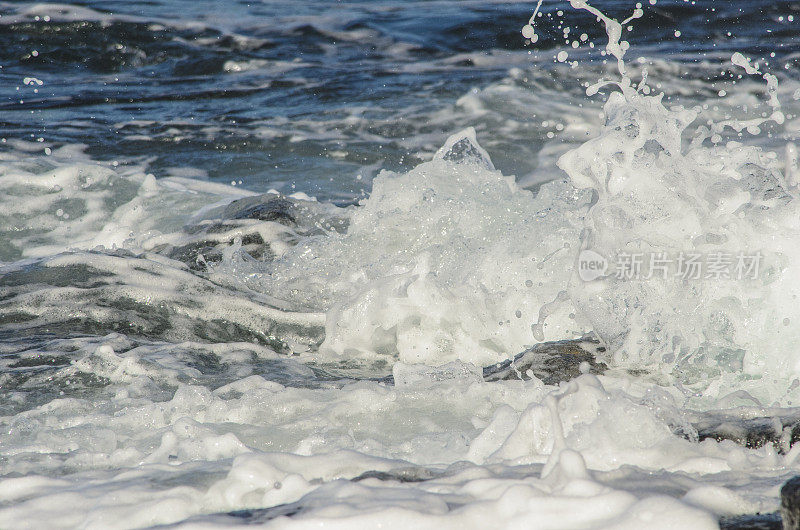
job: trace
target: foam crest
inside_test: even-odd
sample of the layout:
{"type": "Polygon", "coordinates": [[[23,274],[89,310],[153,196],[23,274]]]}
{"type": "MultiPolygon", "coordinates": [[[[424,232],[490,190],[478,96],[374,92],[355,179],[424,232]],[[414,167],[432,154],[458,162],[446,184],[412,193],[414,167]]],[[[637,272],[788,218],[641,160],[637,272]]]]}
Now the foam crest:
{"type": "MultiPolygon", "coordinates": [[[[371,196],[352,212],[347,233],[302,241],[275,263],[264,277],[271,295],[326,310],[326,334],[321,353],[348,356],[388,355],[407,363],[442,364],[456,359],[484,366],[507,358],[534,341],[530,327],[543,304],[555,298],[564,285],[573,251],[565,241],[577,241],[579,220],[588,205],[589,194],[579,193],[563,181],[545,184],[537,195],[517,188],[512,179],[492,170],[491,160],[474,139],[474,130],[452,136],[434,159],[402,175],[385,172],[375,179],[371,196]]],[[[571,336],[583,330],[564,312],[545,329],[547,338],[571,336]]]]}
{"type": "Polygon", "coordinates": [[[127,248],[136,251],[153,248],[166,243],[176,244],[182,237],[181,228],[198,213],[220,202],[226,203],[254,193],[222,185],[177,177],[156,180],[154,175],[145,173],[137,166],[117,167],[91,161],[76,148],[62,147],[46,157],[36,157],[24,152],[7,155],[0,165],[0,187],[3,212],[0,216],[0,261],[43,257],[70,250],[127,248]]]}
{"type": "MultiPolygon", "coordinates": [[[[800,317],[794,304],[800,290],[796,282],[798,257],[795,245],[798,235],[796,191],[787,185],[777,155],[734,141],[721,146],[718,135],[709,142],[704,130],[687,147],[683,140],[688,126],[698,118],[697,110],[664,107],[661,95],[640,94],[624,77],[604,106],[606,124],[599,136],[561,156],[558,163],[576,187],[596,190],[597,200],[586,217],[586,229],[581,238],[582,251],[602,256],[612,267],[593,278],[573,276],[569,297],[611,350],[614,364],[632,367],[646,366],[694,383],[726,374],[737,374],[725,380],[750,389],[749,378],[761,379],[760,387],[752,390],[765,402],[786,399],[785,385],[800,373],[798,358],[791,353],[800,338],[793,323],[800,317]],[[703,261],[705,269],[687,274],[685,267],[689,255],[703,261]]],[[[775,77],[766,75],[770,112],[763,118],[741,123],[731,119],[710,127],[713,132],[728,127],[757,133],[766,121],[783,124],[775,77]]],[[[738,53],[732,60],[754,74],[761,73],[738,53]]],[[[609,30],[610,42],[618,37],[609,30]]]]}

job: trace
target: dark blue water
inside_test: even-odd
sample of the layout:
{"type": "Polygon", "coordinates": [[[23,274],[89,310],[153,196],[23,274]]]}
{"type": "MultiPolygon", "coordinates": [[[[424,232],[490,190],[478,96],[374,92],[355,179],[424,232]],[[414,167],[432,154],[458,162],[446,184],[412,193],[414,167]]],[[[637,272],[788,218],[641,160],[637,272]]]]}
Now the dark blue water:
{"type": "MultiPolygon", "coordinates": [[[[535,158],[544,138],[535,131],[505,132],[496,126],[506,118],[502,100],[490,114],[467,115],[453,105],[473,88],[481,89],[506,77],[510,63],[533,64],[547,72],[555,52],[564,44],[561,26],[570,26],[602,46],[604,34],[585,12],[571,11],[565,2],[545,2],[543,9],[549,22],[540,28],[541,39],[532,46],[519,33],[536,2],[414,1],[339,2],[329,1],[262,2],[158,0],[138,2],[102,0],[77,2],[44,9],[31,2],[0,3],[0,121],[4,137],[43,142],[51,146],[85,144],[86,153],[96,160],[143,163],[159,178],[174,168],[196,168],[196,175],[222,182],[235,182],[255,191],[298,189],[319,197],[346,200],[369,190],[369,178],[382,168],[409,168],[426,158],[452,130],[471,124],[492,137],[483,139],[498,168],[509,174],[524,175],[536,167],[535,158]],[[39,78],[44,85],[23,85],[25,77],[39,78]],[[570,10],[568,20],[558,15],[559,10],[570,10]]],[[[627,35],[636,53],[654,57],[678,57],[690,64],[737,50],[760,59],[787,60],[794,70],[800,48],[797,25],[785,17],[800,10],[797,2],[739,1],[732,2],[659,0],[627,35]]],[[[611,15],[622,17],[632,10],[634,2],[605,0],[594,4],[611,15]]],[[[563,74],[554,72],[541,80],[574,91],[580,87],[563,82],[563,74]]],[[[706,70],[688,71],[690,77],[711,77],[706,70]]],[[[596,53],[587,56],[583,64],[600,58],[596,53]]]]}

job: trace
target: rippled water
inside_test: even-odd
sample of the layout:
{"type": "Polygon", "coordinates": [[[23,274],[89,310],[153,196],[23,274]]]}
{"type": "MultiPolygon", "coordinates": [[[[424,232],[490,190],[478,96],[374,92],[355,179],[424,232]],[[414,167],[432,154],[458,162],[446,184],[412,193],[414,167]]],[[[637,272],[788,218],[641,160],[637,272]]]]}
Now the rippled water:
{"type": "MultiPolygon", "coordinates": [[[[0,526],[101,528],[271,526],[391,527],[706,528],[777,524],[778,488],[798,471],[800,377],[797,249],[800,170],[794,145],[800,125],[800,8],[792,2],[643,1],[642,16],[625,24],[627,83],[606,50],[606,27],[568,2],[543,2],[534,44],[520,34],[536,3],[455,1],[162,2],[0,3],[0,526]],[[745,278],[683,277],[582,277],[576,272],[587,249],[608,260],[624,255],[759,256],[761,268],[745,278]],[[619,81],[586,95],[600,78],[619,81]]],[[[636,2],[598,1],[591,4],[620,21],[634,12],[636,2]]]]}

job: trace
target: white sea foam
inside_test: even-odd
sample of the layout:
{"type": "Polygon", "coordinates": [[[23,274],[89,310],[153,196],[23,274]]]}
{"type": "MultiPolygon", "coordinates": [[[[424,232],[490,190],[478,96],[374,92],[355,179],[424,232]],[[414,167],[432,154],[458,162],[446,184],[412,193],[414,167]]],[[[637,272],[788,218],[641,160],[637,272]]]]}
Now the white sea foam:
{"type": "MultiPolygon", "coordinates": [[[[349,357],[386,354],[408,363],[440,364],[457,359],[484,366],[505,359],[532,344],[531,323],[538,320],[540,308],[564,290],[574,253],[568,241],[577,241],[581,219],[591,197],[560,181],[544,185],[537,195],[517,187],[511,179],[494,170],[490,160],[475,140],[475,132],[470,130],[450,138],[434,159],[401,176],[385,172],[374,180],[372,194],[351,215],[347,233],[303,241],[270,266],[263,278],[267,291],[273,296],[326,310],[326,337],[320,353],[349,357]]],[[[569,320],[567,310],[560,320],[550,319],[545,334],[551,339],[575,336],[585,331],[580,324],[569,320]]]]}
{"type": "MultiPolygon", "coordinates": [[[[188,179],[184,168],[158,180],[141,169],[94,162],[68,146],[41,157],[42,144],[30,142],[3,153],[0,288],[6,340],[0,343],[4,408],[0,420],[0,527],[135,528],[164,524],[213,529],[253,522],[275,527],[360,527],[717,528],[717,517],[777,510],[777,485],[800,470],[800,448],[789,448],[796,410],[767,406],[796,403],[798,396],[797,224],[796,149],[782,143],[792,131],[792,111],[775,105],[784,91],[742,58],[733,58],[760,77],[725,86],[728,96],[720,102],[717,88],[692,100],[677,71],[662,86],[685,90],[682,109],[634,84],[640,65],[623,64],[623,46],[614,21],[605,19],[622,81],[599,88],[605,123],[599,123],[597,102],[576,110],[556,101],[537,118],[536,130],[562,134],[539,151],[538,169],[523,180],[537,191],[527,190],[499,171],[481,144],[488,133],[469,129],[450,137],[432,159],[405,173],[384,172],[374,179],[373,192],[358,205],[340,209],[300,193],[289,198],[294,221],[225,218],[232,199],[269,201],[241,189],[188,179]],[[580,277],[575,263],[582,249],[609,260],[616,253],[760,253],[761,273],[741,280],[580,277]],[[607,375],[586,374],[555,387],[538,380],[483,382],[481,366],[503,360],[538,341],[579,336],[592,331],[606,344],[607,375]],[[743,421],[762,417],[781,438],[756,449],[700,436],[697,425],[711,418],[740,429],[743,421]],[[119,324],[120,333],[85,337],[78,325],[107,329],[119,324]],[[203,260],[203,251],[220,247],[219,261],[203,260]],[[54,339],[66,325],[75,336],[54,339]],[[391,370],[394,386],[378,380],[391,370]],[[779,145],[781,157],[764,147],[779,145]]],[[[498,120],[513,133],[526,134],[519,115],[564,91],[517,67],[504,80],[463,96],[457,105],[468,118],[498,120]]],[[[407,140],[430,156],[434,134],[407,140]]],[[[649,81],[675,66],[667,61],[649,64],[649,81]]],[[[592,82],[610,73],[587,68],[578,73],[592,82]]],[[[456,123],[442,113],[434,123],[456,123]]]]}
{"type": "MultiPolygon", "coordinates": [[[[664,107],[661,95],[645,95],[631,87],[626,76],[604,106],[606,125],[600,135],[561,157],[559,163],[577,187],[594,189],[599,197],[589,213],[581,247],[609,257],[615,255],[665,258],[671,263],[683,256],[716,256],[731,260],[753,255],[760,269],[746,275],[721,276],[706,269],[694,276],[669,269],[665,274],[641,273],[610,275],[588,284],[574,278],[569,295],[579,311],[592,321],[592,327],[610,347],[615,364],[651,368],[675,375],[685,383],[722,375],[726,385],[745,387],[766,403],[799,397],[786,389],[800,373],[800,361],[792,352],[800,337],[796,332],[797,264],[797,190],[783,177],[783,161],[770,152],[734,141],[722,145],[719,133],[726,128],[758,134],[761,126],[782,125],[785,119],[778,100],[776,77],[766,74],[768,97],[762,117],[745,120],[731,119],[699,129],[687,147],[684,143],[686,127],[699,118],[697,110],[664,107]]],[[[762,74],[740,54],[733,54],[732,63],[744,67],[748,74],[762,74]]],[[[704,388],[711,396],[725,389],[717,378],[704,388]]],[[[616,53],[624,73],[623,56],[616,53]]]]}
{"type": "Polygon", "coordinates": [[[693,528],[714,528],[715,516],[774,509],[776,502],[767,491],[750,489],[743,498],[737,477],[741,475],[787,473],[798,464],[766,447],[755,451],[726,442],[696,443],[674,436],[667,412],[679,410],[680,398],[650,384],[606,377],[583,376],[560,388],[547,387],[537,380],[485,383],[470,377],[410,378],[395,388],[372,382],[350,383],[341,388],[317,389],[292,388],[244,374],[213,391],[187,382],[199,375],[184,365],[198,348],[227,362],[240,362],[253,352],[267,360],[275,355],[248,345],[152,344],[131,349],[122,336],[109,336],[98,342],[83,343],[73,369],[110,378],[110,385],[93,399],[63,398],[1,420],[8,432],[3,442],[4,472],[25,475],[0,482],[0,524],[32,529],[43,524],[56,527],[129,528],[180,521],[192,515],[297,503],[303,513],[289,520],[275,520],[278,525],[300,526],[335,520],[351,526],[379,519],[392,526],[400,512],[424,524],[480,526],[489,519],[521,524],[535,520],[544,528],[616,527],[661,512],[653,527],[687,517],[693,528]],[[701,483],[686,485],[686,474],[723,473],[731,478],[716,481],[713,492],[701,483]],[[653,493],[630,494],[624,481],[638,481],[649,480],[653,493]],[[178,389],[165,400],[152,399],[164,385],[178,389]],[[675,490],[687,492],[682,502],[655,492],[675,490]],[[422,481],[380,480],[381,474],[422,481]],[[347,480],[365,474],[376,474],[354,483],[347,480]],[[463,506],[449,511],[446,504],[463,506]]]}

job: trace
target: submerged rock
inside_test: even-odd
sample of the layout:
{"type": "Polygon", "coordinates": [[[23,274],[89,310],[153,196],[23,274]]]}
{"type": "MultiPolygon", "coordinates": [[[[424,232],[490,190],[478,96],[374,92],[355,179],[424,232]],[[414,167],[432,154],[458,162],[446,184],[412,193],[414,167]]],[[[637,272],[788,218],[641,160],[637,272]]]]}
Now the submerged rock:
{"type": "Polygon", "coordinates": [[[322,204],[310,199],[306,200],[270,193],[241,198],[204,212],[202,216],[183,227],[181,236],[173,241],[154,247],[153,251],[182,262],[195,271],[206,271],[207,265],[218,263],[227,255],[237,254],[241,259],[268,262],[295,244],[302,237],[331,233],[340,233],[346,230],[349,220],[347,209],[328,204],[322,204]]]}

